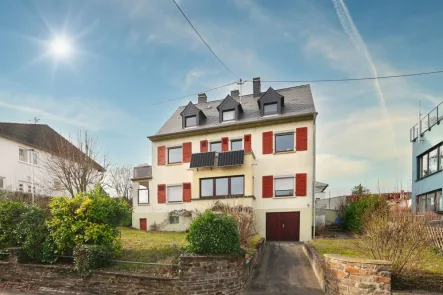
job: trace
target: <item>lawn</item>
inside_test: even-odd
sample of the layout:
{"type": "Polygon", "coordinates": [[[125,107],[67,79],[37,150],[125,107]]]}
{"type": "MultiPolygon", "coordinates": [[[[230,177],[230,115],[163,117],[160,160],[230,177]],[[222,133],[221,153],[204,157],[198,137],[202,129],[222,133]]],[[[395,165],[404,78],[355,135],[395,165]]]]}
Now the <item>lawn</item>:
{"type": "MultiPolygon", "coordinates": [[[[443,250],[438,253],[429,250],[429,260],[420,269],[415,271],[413,275],[401,274],[399,277],[393,278],[393,289],[417,289],[437,292],[443,292],[443,250]]],[[[310,242],[321,256],[325,254],[338,254],[351,257],[368,258],[372,259],[370,253],[364,252],[358,246],[358,239],[317,239],[310,242]]]]}
{"type": "MultiPolygon", "coordinates": [[[[186,234],[182,232],[154,232],[142,231],[135,229],[123,228],[119,228],[121,234],[121,238],[123,249],[122,255],[117,260],[125,261],[172,264],[178,264],[178,258],[186,249],[187,243],[185,238],[186,234]]],[[[107,268],[111,270],[140,273],[152,275],[172,275],[175,268],[168,266],[154,266],[139,264],[134,264],[119,262],[107,268]]]]}

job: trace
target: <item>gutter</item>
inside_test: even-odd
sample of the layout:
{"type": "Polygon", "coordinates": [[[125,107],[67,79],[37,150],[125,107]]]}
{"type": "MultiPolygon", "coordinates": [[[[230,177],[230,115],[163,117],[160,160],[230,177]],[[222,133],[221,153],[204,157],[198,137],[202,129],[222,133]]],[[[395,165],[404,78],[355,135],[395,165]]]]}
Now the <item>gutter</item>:
{"type": "Polygon", "coordinates": [[[316,218],[315,213],[316,213],[315,194],[316,173],[316,120],[318,113],[314,113],[313,128],[313,170],[312,191],[312,239],[315,239],[315,222],[316,218]]]}

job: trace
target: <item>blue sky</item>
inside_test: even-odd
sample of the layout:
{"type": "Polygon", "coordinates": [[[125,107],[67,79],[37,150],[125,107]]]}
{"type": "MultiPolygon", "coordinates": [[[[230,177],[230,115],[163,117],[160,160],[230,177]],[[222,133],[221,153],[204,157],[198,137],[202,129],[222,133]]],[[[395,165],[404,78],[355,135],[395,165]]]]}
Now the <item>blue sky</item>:
{"type": "MultiPolygon", "coordinates": [[[[35,116],[66,136],[87,128],[97,139],[101,150],[109,155],[115,164],[137,164],[151,161],[150,144],[146,137],[156,132],[176,107],[196,98],[190,97],[156,105],[151,104],[233,82],[235,78],[218,63],[188,25],[172,1],[149,0],[39,1],[0,1],[0,121],[26,122],[35,116]],[[49,42],[59,35],[65,35],[74,45],[73,55],[66,59],[59,59],[47,54],[49,42]]],[[[438,0],[345,1],[346,9],[340,0],[258,1],[242,0],[209,1],[197,0],[179,0],[179,4],[213,49],[235,74],[246,80],[258,76],[265,80],[302,80],[374,76],[375,71],[381,76],[443,69],[441,28],[443,24],[443,2],[438,0]]],[[[408,139],[410,129],[415,123],[418,111],[417,104],[421,99],[423,112],[428,112],[443,100],[443,74],[400,79],[358,82],[311,84],[318,113],[317,180],[329,183],[331,195],[348,192],[352,186],[361,182],[373,190],[391,191],[398,187],[409,188],[411,180],[411,145],[408,139]]],[[[206,93],[210,100],[223,98],[234,86],[206,93]]],[[[294,85],[294,83],[263,84],[263,89],[273,85],[275,89],[294,85]]],[[[251,93],[251,83],[244,85],[244,93],[251,93]]]]}

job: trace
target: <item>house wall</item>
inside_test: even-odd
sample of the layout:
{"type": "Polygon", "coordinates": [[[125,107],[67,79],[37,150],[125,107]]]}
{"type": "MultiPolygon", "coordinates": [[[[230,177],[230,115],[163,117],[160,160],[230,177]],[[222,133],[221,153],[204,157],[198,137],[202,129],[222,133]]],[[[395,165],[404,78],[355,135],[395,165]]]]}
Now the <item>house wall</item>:
{"type": "MultiPolygon", "coordinates": [[[[138,183],[134,184],[134,197],[133,226],[138,227],[140,218],[146,218],[148,226],[154,222],[162,221],[166,218],[169,211],[182,209],[203,211],[211,206],[216,200],[199,200],[199,179],[206,177],[232,175],[245,175],[245,195],[252,194],[256,199],[246,198],[227,200],[222,201],[239,204],[250,205],[256,210],[257,227],[260,235],[265,237],[266,223],[266,212],[277,212],[300,211],[300,239],[304,241],[309,240],[311,236],[313,196],[314,168],[314,129],[313,120],[297,121],[292,122],[265,126],[259,125],[238,130],[221,130],[216,133],[209,133],[202,135],[194,135],[178,138],[152,142],[153,178],[149,181],[150,205],[137,205],[137,193],[138,183]],[[192,142],[192,153],[200,153],[200,140],[208,140],[208,143],[215,141],[220,141],[223,136],[231,139],[242,138],[246,134],[252,134],[252,149],[255,159],[252,154],[245,155],[245,163],[239,167],[204,169],[194,170],[189,168],[189,163],[167,165],[161,166],[157,165],[157,147],[164,145],[168,147],[180,146],[185,142],[192,142]],[[294,131],[299,127],[308,127],[308,150],[274,154],[262,154],[262,133],[269,131],[277,132],[294,131]],[[268,175],[279,176],[295,176],[296,173],[307,173],[307,196],[284,198],[262,198],[262,176],[268,175]],[[192,183],[192,201],[185,203],[173,203],[157,204],[157,184],[164,184],[169,185],[187,183],[192,183]]],[[[165,230],[185,230],[190,222],[183,219],[184,223],[177,225],[170,224],[165,226],[165,230]]]]}
{"type": "Polygon", "coordinates": [[[416,196],[425,193],[429,192],[443,188],[443,170],[420,180],[417,180],[417,156],[425,152],[443,141],[443,121],[438,125],[434,125],[430,131],[426,131],[422,137],[418,140],[412,143],[413,147],[412,158],[412,202],[413,210],[416,210],[416,196]]]}

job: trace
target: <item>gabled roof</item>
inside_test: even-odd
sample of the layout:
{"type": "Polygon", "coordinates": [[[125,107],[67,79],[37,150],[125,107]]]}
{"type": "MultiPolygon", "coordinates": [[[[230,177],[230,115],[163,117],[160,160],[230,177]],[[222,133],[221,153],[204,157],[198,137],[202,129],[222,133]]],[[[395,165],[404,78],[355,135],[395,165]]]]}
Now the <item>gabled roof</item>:
{"type": "MultiPolygon", "coordinates": [[[[288,118],[293,118],[313,116],[316,112],[312,95],[310,85],[302,85],[293,87],[274,90],[279,94],[285,97],[285,107],[280,115],[273,117],[266,117],[260,116],[260,111],[257,103],[258,99],[254,98],[252,94],[242,96],[241,103],[243,110],[243,115],[241,119],[229,124],[231,126],[260,122],[273,121],[288,118]]],[[[219,121],[219,112],[217,108],[223,100],[215,100],[204,103],[194,104],[195,107],[202,111],[206,117],[205,122],[195,128],[187,129],[182,129],[182,119],[181,115],[185,108],[189,106],[183,106],[178,108],[158,131],[155,135],[148,137],[152,140],[158,139],[164,136],[181,134],[185,135],[199,130],[208,130],[227,126],[219,121]]],[[[236,102],[240,102],[240,98],[233,98],[236,102]]]]}
{"type": "MultiPolygon", "coordinates": [[[[51,148],[54,148],[60,140],[62,140],[70,144],[73,148],[75,150],[81,153],[81,151],[73,145],[58,133],[46,124],[32,124],[10,123],[0,122],[0,137],[4,137],[17,142],[28,145],[33,147],[44,151],[51,152],[51,148]]],[[[98,170],[105,171],[99,164],[95,162],[98,170]]]]}
{"type": "Polygon", "coordinates": [[[217,106],[217,110],[224,109],[235,108],[233,107],[239,106],[242,111],[242,109],[241,104],[235,100],[234,99],[231,95],[227,95],[225,99],[217,106]]]}
{"type": "Polygon", "coordinates": [[[198,113],[202,111],[198,108],[190,101],[186,107],[183,110],[180,114],[180,115],[185,116],[198,114],[198,113]]]}
{"type": "Polygon", "coordinates": [[[270,102],[275,102],[280,100],[281,98],[282,100],[282,104],[284,104],[284,96],[279,93],[276,91],[271,87],[269,87],[267,91],[259,98],[257,102],[258,102],[259,106],[262,101],[263,103],[270,102]]]}

